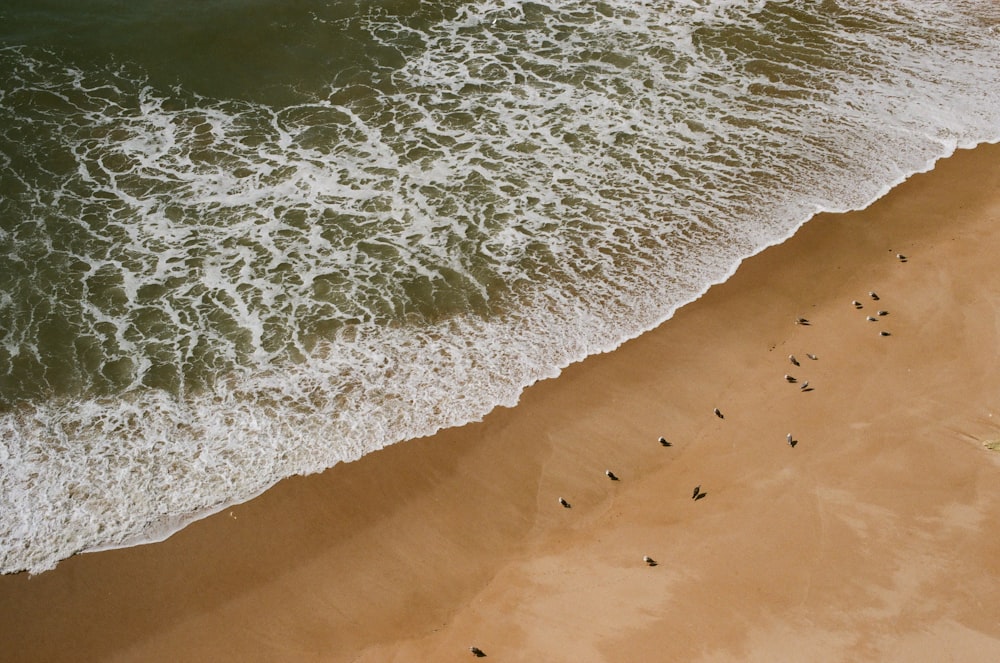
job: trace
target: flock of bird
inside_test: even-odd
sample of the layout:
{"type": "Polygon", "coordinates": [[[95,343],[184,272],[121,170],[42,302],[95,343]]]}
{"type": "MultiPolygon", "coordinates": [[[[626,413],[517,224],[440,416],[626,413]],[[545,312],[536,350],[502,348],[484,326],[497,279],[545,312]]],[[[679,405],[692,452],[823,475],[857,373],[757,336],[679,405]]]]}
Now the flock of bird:
{"type": "MultiPolygon", "coordinates": [[[[867,321],[877,322],[882,318],[890,314],[887,310],[879,309],[876,317],[870,315],[866,316],[867,321]]],[[[708,494],[701,490],[701,485],[697,485],[692,491],[692,500],[700,500],[708,494]]],[[[797,446],[798,442],[790,432],[786,436],[786,443],[793,449],[797,446]]],[[[654,567],[659,564],[651,557],[645,554],[642,559],[647,566],[654,567]]],[[[474,646],[469,649],[476,657],[486,657],[485,652],[474,646]]],[[[788,359],[793,366],[801,367],[801,363],[794,354],[789,354],[788,359]]],[[[799,317],[795,321],[796,325],[808,326],[812,323],[806,318],[799,317]]],[[[804,392],[813,391],[807,379],[801,383],[800,390],[804,392]]],[[[659,444],[664,447],[670,447],[674,445],[661,435],[658,439],[659,444]]],[[[609,469],[604,472],[611,481],[619,481],[619,477],[609,469]]],[[[799,379],[786,373],[784,377],[787,383],[797,384],[799,379]]],[[[562,497],[558,497],[558,503],[564,508],[571,508],[571,504],[562,497]]],[[[868,295],[872,301],[881,301],[876,291],[870,291],[868,295]]],[[[865,307],[859,300],[853,300],[851,305],[860,310],[865,307]]],[[[721,419],[725,418],[721,410],[717,407],[713,409],[715,416],[721,419]]],[[[818,361],[818,356],[812,353],[806,353],[806,357],[812,361],[818,361]]],[[[907,262],[907,257],[901,254],[896,254],[897,259],[901,262],[907,262]]],[[[880,330],[880,336],[885,337],[892,335],[888,331],[880,330]]]]}

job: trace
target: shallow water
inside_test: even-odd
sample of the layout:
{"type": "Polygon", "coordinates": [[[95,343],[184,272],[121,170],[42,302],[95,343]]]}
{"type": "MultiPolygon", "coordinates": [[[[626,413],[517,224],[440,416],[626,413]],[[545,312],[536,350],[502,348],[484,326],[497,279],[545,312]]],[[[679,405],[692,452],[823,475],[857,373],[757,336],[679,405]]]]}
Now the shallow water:
{"type": "Polygon", "coordinates": [[[785,238],[817,211],[862,208],[893,185],[960,147],[1000,139],[1000,9],[992,2],[453,2],[105,2],[8,2],[0,7],[0,541],[0,571],[43,570],[76,551],[158,539],[198,515],[250,498],[286,475],[315,472],[390,444],[479,418],[498,404],[513,405],[524,387],[652,327],[733,271],[741,259],[785,238]]]}

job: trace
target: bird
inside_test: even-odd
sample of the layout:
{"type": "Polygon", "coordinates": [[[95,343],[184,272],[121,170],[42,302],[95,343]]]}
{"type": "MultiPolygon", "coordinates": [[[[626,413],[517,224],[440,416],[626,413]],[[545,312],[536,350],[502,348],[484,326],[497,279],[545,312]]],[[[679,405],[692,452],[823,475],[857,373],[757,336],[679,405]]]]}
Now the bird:
{"type": "Polygon", "coordinates": [[[890,336],[890,332],[882,330],[882,331],[879,332],[880,336],[881,336],[885,337],[890,336]]]}
{"type": "Polygon", "coordinates": [[[701,490],[701,486],[699,485],[694,488],[692,495],[692,499],[697,499],[699,495],[701,490]]]}
{"type": "Polygon", "coordinates": [[[618,481],[619,479],[612,471],[608,470],[606,470],[605,474],[613,481],[618,481]]]}
{"type": "Polygon", "coordinates": [[[794,383],[796,382],[796,378],[787,374],[784,377],[785,380],[790,383],[794,383]]]}
{"type": "Polygon", "coordinates": [[[872,316],[867,316],[867,320],[872,322],[876,322],[877,320],[877,318],[872,316]]]}
{"type": "Polygon", "coordinates": [[[854,300],[853,299],[852,304],[858,309],[864,308],[860,301],[854,300]]]}
{"type": "Polygon", "coordinates": [[[788,433],[786,437],[787,443],[793,448],[796,446],[797,442],[793,437],[791,433],[788,433]]]}
{"type": "Polygon", "coordinates": [[[806,355],[809,359],[814,361],[818,359],[818,357],[814,354],[808,354],[806,355]]]}
{"type": "Polygon", "coordinates": [[[721,411],[717,408],[714,409],[714,414],[721,419],[725,417],[724,416],[721,411]]]}
{"type": "Polygon", "coordinates": [[[789,355],[788,359],[793,365],[798,366],[801,364],[799,362],[794,355],[789,355]]]}
{"type": "Polygon", "coordinates": [[[880,310],[876,313],[880,316],[885,316],[889,314],[889,312],[885,310],[880,310]]]}
{"type": "Polygon", "coordinates": [[[667,440],[663,437],[659,437],[659,442],[663,447],[668,447],[672,446],[672,443],[667,440]]]}
{"type": "Polygon", "coordinates": [[[808,319],[807,319],[803,317],[798,317],[795,322],[800,325],[808,326],[810,324],[808,319]]]}
{"type": "Polygon", "coordinates": [[[901,262],[905,262],[907,261],[907,257],[905,255],[897,253],[896,256],[901,262]]]}
{"type": "Polygon", "coordinates": [[[486,655],[481,649],[475,646],[471,646],[470,651],[474,656],[479,657],[485,657],[486,655]]]}
{"type": "Polygon", "coordinates": [[[879,297],[877,293],[873,291],[872,291],[868,293],[872,300],[877,301],[879,300],[879,297]]]}
{"type": "Polygon", "coordinates": [[[805,381],[800,387],[801,392],[802,391],[809,391],[811,390],[809,386],[809,381],[805,381]]]}
{"type": "Polygon", "coordinates": [[[558,501],[564,508],[570,508],[571,506],[564,498],[560,497],[559,496],[558,501]]]}
{"type": "Polygon", "coordinates": [[[647,555],[643,557],[643,561],[649,566],[656,566],[657,562],[653,559],[647,555]]]}

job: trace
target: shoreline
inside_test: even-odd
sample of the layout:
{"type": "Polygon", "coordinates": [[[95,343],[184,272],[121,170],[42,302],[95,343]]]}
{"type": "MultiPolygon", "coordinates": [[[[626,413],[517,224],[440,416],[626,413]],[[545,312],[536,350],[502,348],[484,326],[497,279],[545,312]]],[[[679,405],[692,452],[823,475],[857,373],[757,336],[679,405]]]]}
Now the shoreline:
{"type": "MultiPolygon", "coordinates": [[[[194,523],[255,499],[272,488],[278,483],[295,475],[287,475],[253,491],[249,495],[226,500],[214,506],[207,506],[188,513],[163,517],[149,524],[144,531],[127,536],[117,542],[107,541],[85,547],[53,562],[54,566],[38,570],[29,567],[7,572],[0,572],[0,576],[25,572],[36,575],[50,571],[62,561],[75,555],[110,551],[163,542],[194,523]]],[[[770,244],[763,245],[753,253],[735,263],[720,280],[708,283],[689,300],[672,306],[664,316],[651,327],[643,329],[618,341],[612,349],[594,349],[593,354],[570,360],[568,364],[554,366],[551,370],[556,373],[543,376],[521,389],[521,393],[538,382],[557,378],[566,368],[591,356],[613,352],[624,344],[652,331],[671,320],[678,310],[692,304],[705,295],[710,289],[723,283],[733,276],[744,262],[760,253],[789,240],[806,224],[819,215],[827,214],[834,215],[860,211],[870,206],[911,177],[931,171],[939,161],[949,158],[956,151],[963,149],[975,149],[955,147],[950,154],[928,160],[921,170],[914,171],[881,189],[865,207],[840,210],[823,209],[812,214],[779,239],[770,244]]],[[[433,435],[449,428],[460,427],[481,421],[489,412],[479,417],[457,425],[447,425],[434,431],[433,435]]],[[[385,446],[412,441],[418,438],[406,438],[385,446]]],[[[493,409],[513,406],[497,403],[493,409]]],[[[376,449],[362,454],[366,455],[381,450],[376,449]]],[[[356,462],[353,460],[342,460],[337,463],[356,462]]],[[[990,141],[977,145],[993,145],[990,141]]]]}
{"type": "Polygon", "coordinates": [[[988,531],[1000,514],[999,457],[981,446],[1000,437],[998,344],[1000,286],[990,259],[1000,247],[1000,145],[986,144],[938,161],[933,170],[912,176],[863,211],[814,216],[790,238],[744,260],[735,273],[656,328],[607,353],[590,357],[525,390],[517,407],[497,409],[476,423],[382,449],[317,475],[286,479],[253,500],[196,522],[160,543],[74,556],[49,573],[0,577],[1,633],[17,660],[467,660],[472,643],[500,660],[773,660],[806,652],[811,660],[938,660],[945,653],[1000,657],[1000,532],[988,531]],[[693,502],[690,490],[700,483],[707,497],[693,502]],[[881,293],[878,304],[865,298],[871,288],[881,293]],[[889,312],[869,323],[877,305],[889,312]]]}
{"type": "MultiPolygon", "coordinates": [[[[995,143],[985,142],[970,148],[957,147],[949,154],[928,161],[922,170],[915,171],[882,189],[865,207],[848,209],[840,211],[830,210],[817,211],[776,242],[766,245],[734,264],[721,280],[709,283],[691,300],[676,305],[655,325],[623,339],[612,350],[600,350],[564,365],[555,367],[556,375],[551,377],[542,377],[522,389],[522,393],[539,382],[558,378],[567,368],[592,356],[612,353],[625,344],[669,322],[679,310],[698,301],[711,289],[729,280],[740,268],[743,263],[762,252],[784,243],[793,237],[808,223],[820,215],[837,215],[863,211],[912,177],[932,171],[939,162],[964,149],[970,149],[995,143]]],[[[291,475],[281,478],[255,492],[250,497],[225,502],[218,506],[205,507],[195,512],[166,518],[151,525],[146,532],[134,535],[119,543],[102,543],[78,551],[73,555],[110,551],[160,543],[168,539],[192,524],[257,498],[280,482],[298,475],[291,475]]],[[[456,426],[440,428],[430,435],[419,437],[431,437],[451,428],[458,428],[481,422],[488,412],[481,417],[456,426]]],[[[408,438],[388,445],[406,443],[420,438],[408,438]]],[[[26,572],[35,575],[53,570],[46,569],[37,573],[30,571],[18,571],[14,573],[26,572]]],[[[498,404],[492,409],[517,407],[498,404]]],[[[362,455],[374,453],[387,447],[382,447],[362,455]]],[[[340,463],[357,461],[340,461],[340,463]]]]}

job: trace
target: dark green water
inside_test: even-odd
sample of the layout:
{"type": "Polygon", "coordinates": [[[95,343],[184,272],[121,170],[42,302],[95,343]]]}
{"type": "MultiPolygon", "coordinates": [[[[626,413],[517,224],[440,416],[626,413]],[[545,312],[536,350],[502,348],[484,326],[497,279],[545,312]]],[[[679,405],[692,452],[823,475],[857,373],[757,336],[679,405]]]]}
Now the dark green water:
{"type": "Polygon", "coordinates": [[[271,0],[169,0],[136,2],[97,0],[90,2],[5,2],[0,11],[1,39],[6,43],[50,49],[85,69],[120,65],[136,69],[159,92],[178,88],[208,98],[280,104],[314,99],[335,87],[353,84],[384,88],[390,73],[402,65],[407,53],[421,47],[420,31],[454,14],[460,3],[405,1],[381,2],[275,2],[271,0]],[[369,20],[384,21],[389,28],[381,34],[366,27],[369,20]]]}

